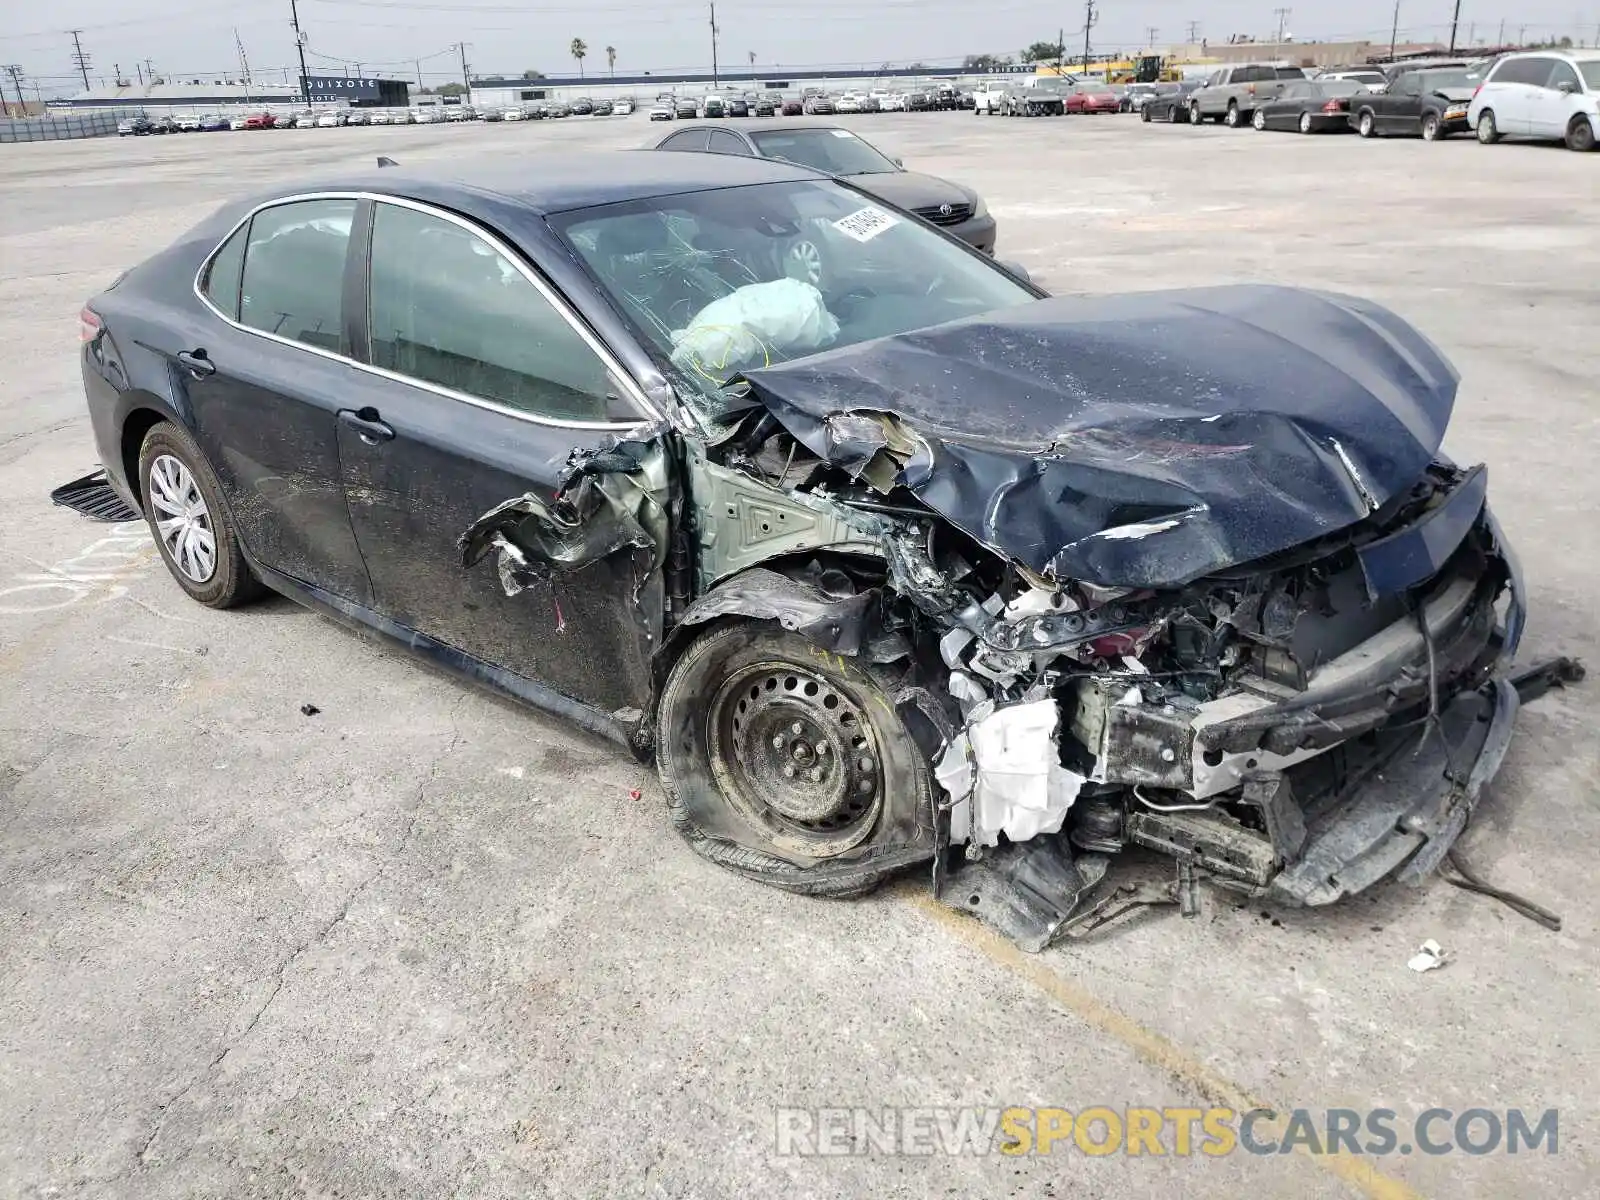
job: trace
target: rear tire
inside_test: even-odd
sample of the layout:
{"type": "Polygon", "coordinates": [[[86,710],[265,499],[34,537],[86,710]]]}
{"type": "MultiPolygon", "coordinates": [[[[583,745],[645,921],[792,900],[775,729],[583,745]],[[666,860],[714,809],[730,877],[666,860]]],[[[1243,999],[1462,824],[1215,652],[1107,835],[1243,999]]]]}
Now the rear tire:
{"type": "Polygon", "coordinates": [[[220,485],[203,452],[184,428],[165,421],[148,430],[140,449],[138,472],[146,520],[170,574],[193,600],[218,610],[234,607],[257,597],[264,590],[245,562],[231,514],[225,505],[220,485]]]}
{"type": "Polygon", "coordinates": [[[1500,139],[1501,135],[1496,123],[1493,111],[1485,108],[1480,114],[1475,131],[1479,144],[1490,145],[1497,143],[1500,139]]]}
{"type": "Polygon", "coordinates": [[[1242,118],[1237,102],[1230,101],[1224,117],[1224,122],[1228,128],[1236,128],[1240,125],[1242,118]]]}
{"type": "Polygon", "coordinates": [[[1140,109],[1141,122],[1146,123],[1152,123],[1152,119],[1150,111],[1150,106],[1147,104],[1140,109]]]}
{"type": "Polygon", "coordinates": [[[1373,138],[1377,136],[1377,132],[1374,113],[1369,109],[1365,109],[1359,114],[1357,127],[1359,135],[1364,138],[1373,138]]]}
{"type": "Polygon", "coordinates": [[[1314,133],[1314,123],[1310,113],[1301,113],[1298,124],[1299,132],[1308,135],[1314,133]]]}
{"type": "Polygon", "coordinates": [[[822,651],[805,639],[769,623],[739,621],[716,626],[699,636],[675,663],[662,693],[657,726],[657,762],[672,824],[696,852],[714,863],[773,886],[804,894],[846,896],[866,893],[905,865],[903,858],[888,867],[873,868],[871,858],[903,846],[908,832],[927,828],[931,820],[931,767],[887,699],[895,685],[887,669],[822,651]]]}
{"type": "Polygon", "coordinates": [[[1566,131],[1564,141],[1568,149],[1577,152],[1593,152],[1596,147],[1596,137],[1594,129],[1586,115],[1578,114],[1573,117],[1566,131]]]}

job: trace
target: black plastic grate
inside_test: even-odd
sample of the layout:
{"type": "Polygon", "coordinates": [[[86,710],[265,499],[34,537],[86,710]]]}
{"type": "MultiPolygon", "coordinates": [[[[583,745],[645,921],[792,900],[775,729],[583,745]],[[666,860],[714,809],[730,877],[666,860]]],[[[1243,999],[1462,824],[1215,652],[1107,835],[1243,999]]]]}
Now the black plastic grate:
{"type": "Polygon", "coordinates": [[[73,509],[94,520],[111,523],[129,522],[141,519],[141,515],[122,500],[109,485],[105,471],[102,469],[58,487],[51,492],[51,500],[55,504],[73,509]]]}

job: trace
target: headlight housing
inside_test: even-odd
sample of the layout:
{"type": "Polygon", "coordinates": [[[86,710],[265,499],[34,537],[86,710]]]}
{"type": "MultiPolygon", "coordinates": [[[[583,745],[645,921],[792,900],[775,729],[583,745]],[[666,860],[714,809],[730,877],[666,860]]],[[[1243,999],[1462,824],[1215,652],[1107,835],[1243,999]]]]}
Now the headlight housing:
{"type": "Polygon", "coordinates": [[[985,201],[980,197],[974,196],[973,208],[971,218],[975,219],[988,215],[988,210],[985,201]]]}

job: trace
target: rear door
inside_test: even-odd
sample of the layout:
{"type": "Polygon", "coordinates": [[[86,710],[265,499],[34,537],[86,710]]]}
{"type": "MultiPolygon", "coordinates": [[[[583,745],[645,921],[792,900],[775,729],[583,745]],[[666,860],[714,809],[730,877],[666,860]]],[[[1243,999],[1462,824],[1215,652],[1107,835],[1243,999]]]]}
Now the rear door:
{"type": "Polygon", "coordinates": [[[492,560],[464,570],[457,539],[486,511],[525,492],[552,499],[571,453],[645,424],[645,407],[634,385],[546,282],[506,246],[458,217],[404,201],[374,204],[366,292],[365,358],[390,381],[381,405],[340,414],[339,439],[349,508],[380,614],[454,649],[607,712],[642,706],[648,693],[651,646],[635,609],[631,562],[626,554],[602,560],[571,575],[549,577],[507,597],[492,560]]]}
{"type": "Polygon", "coordinates": [[[352,229],[360,202],[332,196],[286,202],[259,209],[215,253],[202,272],[199,291],[211,311],[208,330],[185,353],[178,370],[192,413],[196,438],[217,475],[246,548],[257,561],[294,579],[363,605],[371,594],[343,498],[335,411],[371,383],[351,362],[344,300],[352,229]]]}
{"type": "Polygon", "coordinates": [[[1504,61],[1494,73],[1495,86],[1492,104],[1497,126],[1502,133],[1525,136],[1531,133],[1537,94],[1550,75],[1554,60],[1545,56],[1530,56],[1504,61]]]}

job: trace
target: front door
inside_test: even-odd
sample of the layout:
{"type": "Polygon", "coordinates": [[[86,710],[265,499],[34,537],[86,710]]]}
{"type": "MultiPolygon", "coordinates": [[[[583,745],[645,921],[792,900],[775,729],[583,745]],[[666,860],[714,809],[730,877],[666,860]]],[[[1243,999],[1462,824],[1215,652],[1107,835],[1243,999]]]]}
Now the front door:
{"type": "Polygon", "coordinates": [[[1569,118],[1576,110],[1572,100],[1573,95],[1582,95],[1583,87],[1576,71],[1570,63],[1555,58],[1550,72],[1543,85],[1533,88],[1529,111],[1529,131],[1534,137],[1555,138],[1564,137],[1569,118]]]}
{"type": "Polygon", "coordinates": [[[531,492],[548,502],[571,453],[645,424],[620,373],[569,320],[563,303],[510,252],[456,218],[409,204],[378,202],[374,209],[367,293],[369,362],[390,377],[381,403],[340,414],[339,445],[351,518],[373,585],[376,610],[406,627],[605,712],[642,707],[649,693],[651,643],[635,605],[634,565],[627,554],[601,560],[570,574],[550,576],[512,597],[505,594],[492,559],[463,569],[458,540],[474,521],[501,502],[531,492]]]}
{"type": "Polygon", "coordinates": [[[187,396],[197,440],[218,477],[246,549],[260,564],[363,606],[370,601],[369,584],[344,500],[335,414],[341,400],[362,384],[361,372],[336,356],[347,353],[342,300],[351,227],[358,201],[352,199],[318,199],[274,205],[260,210],[223,245],[207,266],[201,289],[211,309],[174,366],[187,396]]]}

